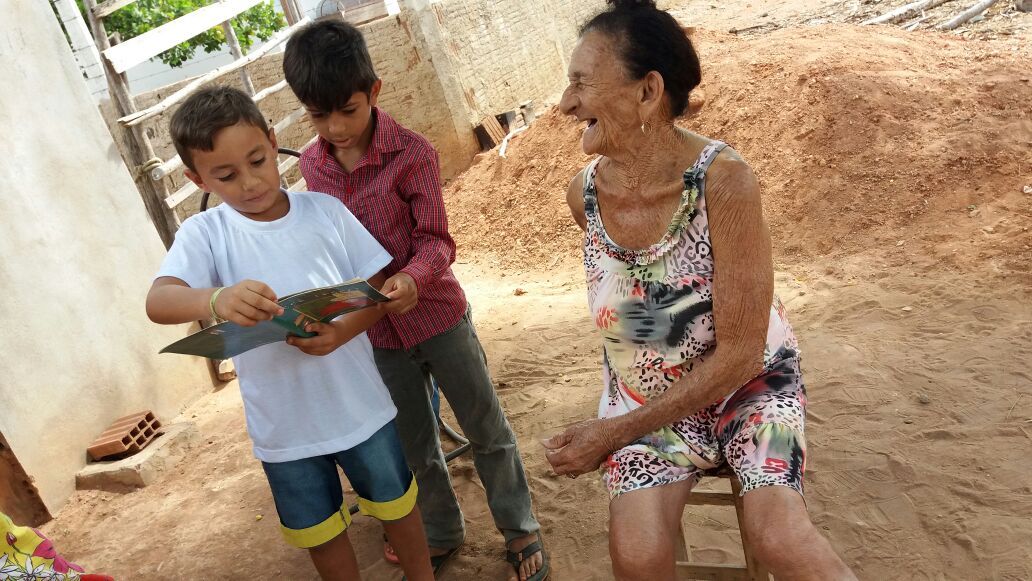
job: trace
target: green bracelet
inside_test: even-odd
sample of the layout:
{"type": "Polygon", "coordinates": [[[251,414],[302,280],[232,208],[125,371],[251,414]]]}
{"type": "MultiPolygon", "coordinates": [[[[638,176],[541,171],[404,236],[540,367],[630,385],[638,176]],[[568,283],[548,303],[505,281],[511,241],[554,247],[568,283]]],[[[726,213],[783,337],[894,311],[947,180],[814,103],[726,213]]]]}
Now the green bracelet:
{"type": "Polygon", "coordinates": [[[212,294],[209,301],[209,308],[210,314],[212,319],[216,321],[221,321],[223,320],[217,313],[215,309],[215,303],[219,295],[226,287],[218,287],[212,294]]]}

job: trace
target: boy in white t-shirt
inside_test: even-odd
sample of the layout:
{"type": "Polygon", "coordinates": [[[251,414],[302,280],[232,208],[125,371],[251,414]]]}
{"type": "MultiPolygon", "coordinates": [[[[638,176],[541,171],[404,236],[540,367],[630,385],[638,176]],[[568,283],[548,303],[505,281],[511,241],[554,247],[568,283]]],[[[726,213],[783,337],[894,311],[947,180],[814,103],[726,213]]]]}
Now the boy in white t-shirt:
{"type": "MultiPolygon", "coordinates": [[[[433,580],[421,517],[416,506],[416,484],[406,464],[394,424],[396,410],[378,372],[365,331],[383,316],[381,309],[369,308],[339,317],[328,324],[312,323],[305,328],[314,338],[286,337],[286,341],[253,349],[234,358],[254,453],[263,464],[287,542],[308,550],[322,579],[359,579],[359,568],[346,530],[351,521],[336,469],[340,466],[358,495],[361,511],[382,521],[409,580],[433,580]]],[[[218,194],[224,204],[185,220],[153,283],[146,302],[148,316],[156,323],[177,324],[213,317],[248,326],[282,313],[276,297],[361,277],[380,289],[385,279],[379,271],[393,259],[338,200],[325,194],[285,192],[280,186],[275,135],[250,97],[235,89],[213,86],[190,96],[174,114],[170,127],[174,144],[187,168],[185,175],[203,189],[218,194]]]]}

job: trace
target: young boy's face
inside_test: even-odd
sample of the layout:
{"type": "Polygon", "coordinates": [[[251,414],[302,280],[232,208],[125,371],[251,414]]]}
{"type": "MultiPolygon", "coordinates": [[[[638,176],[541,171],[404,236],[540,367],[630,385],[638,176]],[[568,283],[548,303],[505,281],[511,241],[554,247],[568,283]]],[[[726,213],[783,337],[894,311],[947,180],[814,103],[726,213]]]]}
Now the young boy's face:
{"type": "Polygon", "coordinates": [[[271,221],[285,216],[289,208],[289,202],[280,189],[276,140],[272,130],[266,135],[261,128],[244,122],[221,129],[214,135],[212,151],[192,150],[194,170],[185,169],[185,175],[204,190],[218,194],[222,201],[245,216],[258,221],[271,221]]]}
{"type": "Polygon", "coordinates": [[[382,81],[377,80],[368,95],[363,92],[356,92],[342,108],[329,112],[319,110],[306,106],[309,117],[317,134],[332,145],[335,151],[342,152],[364,154],[368,147],[372,135],[371,110],[376,104],[382,81]]]}

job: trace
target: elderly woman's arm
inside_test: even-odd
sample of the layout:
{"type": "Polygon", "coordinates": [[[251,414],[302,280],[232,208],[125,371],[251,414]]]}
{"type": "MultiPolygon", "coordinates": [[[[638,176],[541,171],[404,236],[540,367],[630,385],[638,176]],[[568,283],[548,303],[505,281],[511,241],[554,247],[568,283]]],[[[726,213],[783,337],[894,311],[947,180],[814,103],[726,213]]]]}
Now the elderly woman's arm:
{"type": "Polygon", "coordinates": [[[627,445],[645,435],[694,413],[733,391],[761,373],[770,311],[773,298],[773,273],[771,244],[768,230],[762,214],[759,186],[751,169],[737,157],[722,156],[709,171],[706,194],[711,242],[714,254],[713,308],[716,331],[716,346],[692,371],[662,394],[635,411],[619,417],[583,422],[544,442],[548,458],[556,473],[575,475],[595,470],[609,453],[627,445]]]}
{"type": "Polygon", "coordinates": [[[586,230],[586,218],[583,193],[584,181],[584,169],[572,179],[567,191],[567,202],[574,220],[582,230],[586,230]]]}

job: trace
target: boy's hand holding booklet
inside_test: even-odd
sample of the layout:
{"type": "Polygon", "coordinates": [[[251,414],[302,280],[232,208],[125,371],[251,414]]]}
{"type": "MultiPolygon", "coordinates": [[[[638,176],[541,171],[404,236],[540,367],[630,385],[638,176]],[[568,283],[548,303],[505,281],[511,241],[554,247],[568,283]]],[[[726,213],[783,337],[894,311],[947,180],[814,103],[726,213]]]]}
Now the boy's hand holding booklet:
{"type": "Polygon", "coordinates": [[[176,353],[201,356],[216,359],[227,359],[260,346],[285,340],[288,334],[304,337],[310,337],[315,335],[304,330],[306,325],[313,322],[328,323],[341,315],[386,302],[387,298],[363,279],[355,279],[336,285],[313,289],[292,294],[279,299],[278,304],[284,309],[284,313],[270,320],[260,321],[255,326],[245,327],[229,321],[223,322],[190,335],[162,349],[161,353],[176,353]]]}

